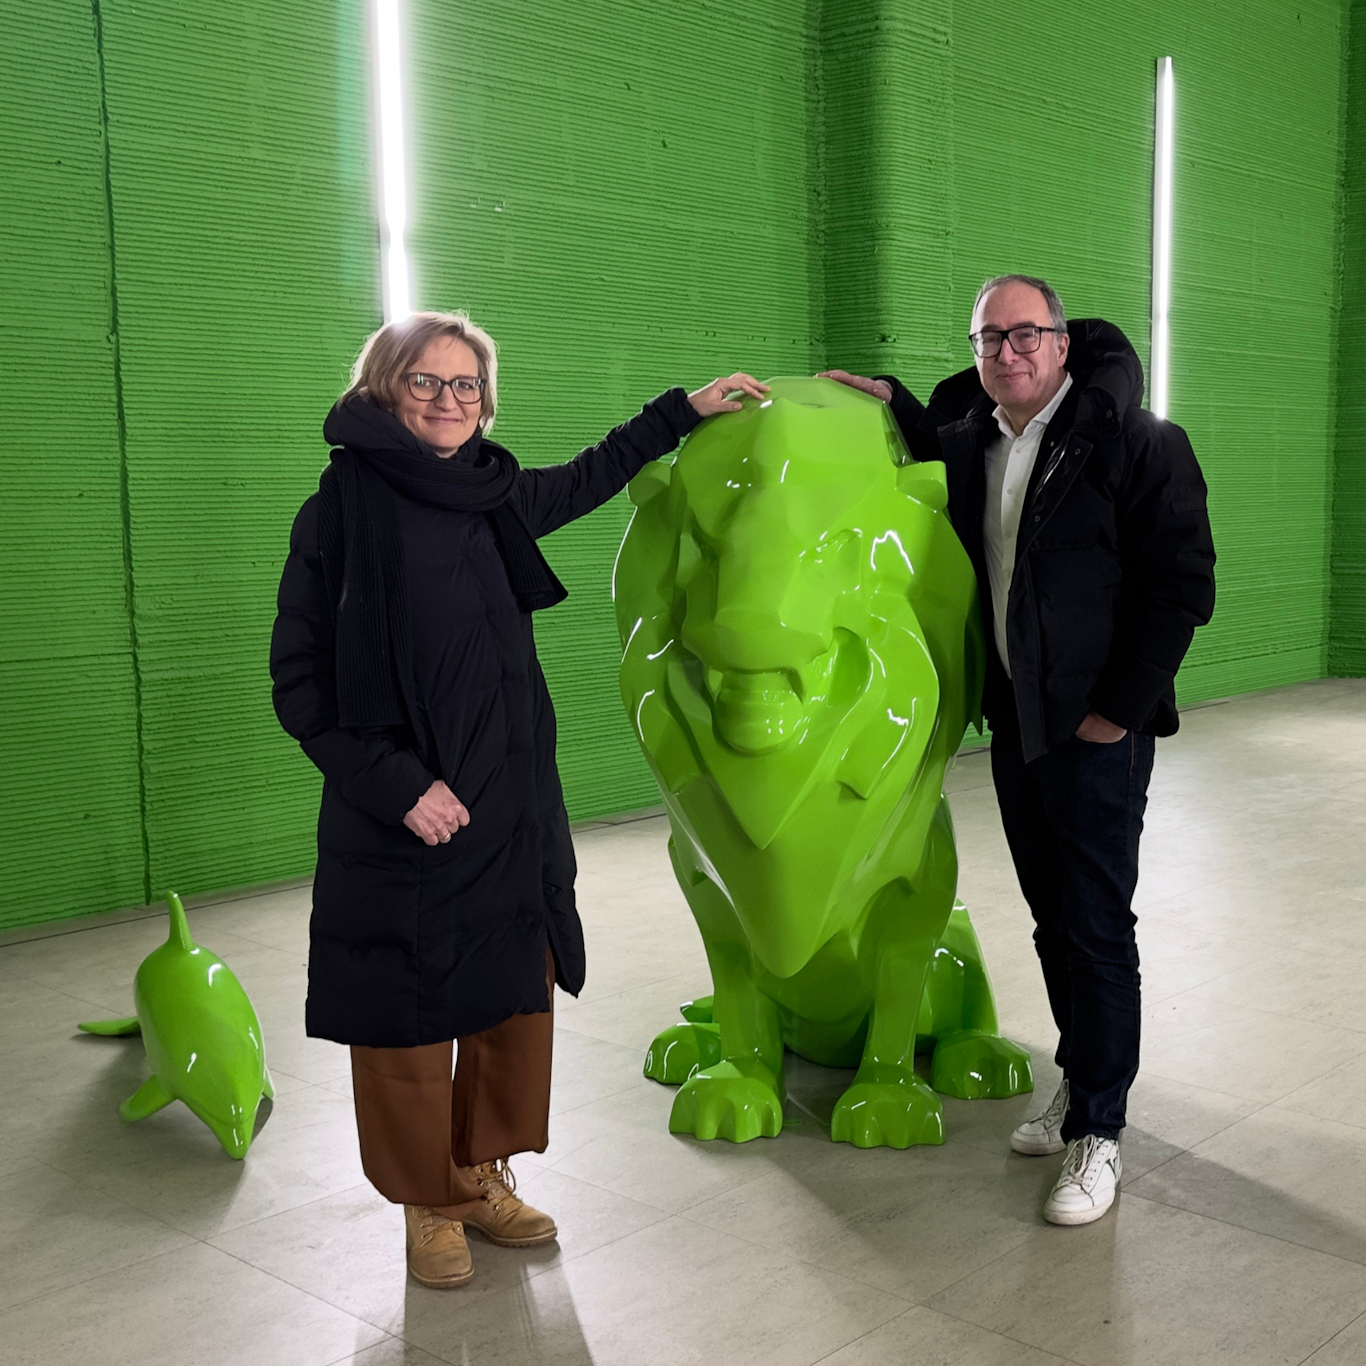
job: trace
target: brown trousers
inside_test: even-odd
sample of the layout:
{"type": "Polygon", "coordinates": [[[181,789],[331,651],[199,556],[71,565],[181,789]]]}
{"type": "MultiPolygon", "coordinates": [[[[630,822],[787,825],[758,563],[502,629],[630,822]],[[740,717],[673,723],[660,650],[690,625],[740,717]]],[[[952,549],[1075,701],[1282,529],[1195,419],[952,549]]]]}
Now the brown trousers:
{"type": "Polygon", "coordinates": [[[350,1047],[355,1107],[363,1170],[378,1192],[395,1203],[431,1206],[449,1218],[462,1219],[482,1197],[482,1189],[460,1169],[527,1151],[543,1152],[547,1146],[553,1028],[554,961],[547,950],[547,980],[552,1012],[517,1015],[494,1028],[459,1039],[452,1080],[452,1041],[405,1048],[350,1047]]]}

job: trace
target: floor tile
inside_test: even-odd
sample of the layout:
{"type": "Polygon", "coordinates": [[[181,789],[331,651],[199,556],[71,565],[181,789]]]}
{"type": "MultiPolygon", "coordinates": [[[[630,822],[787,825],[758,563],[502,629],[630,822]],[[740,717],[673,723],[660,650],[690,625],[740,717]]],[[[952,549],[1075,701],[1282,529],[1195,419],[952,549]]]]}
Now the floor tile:
{"type": "Polygon", "coordinates": [[[1302,1366],[1358,1366],[1366,1360],[1366,1313],[1333,1337],[1304,1362],[1302,1366]]]}
{"type": "Polygon", "coordinates": [[[505,1289],[560,1258],[555,1245],[518,1252],[470,1243],[477,1269],[473,1282],[457,1291],[429,1290],[408,1278],[404,1250],[404,1222],[401,1207],[390,1204],[367,1184],[215,1237],[212,1245],[392,1335],[404,1335],[406,1323],[422,1321],[424,1309],[432,1311],[458,1294],[460,1303],[505,1289]]]}
{"type": "Polygon", "coordinates": [[[1162,910],[1173,900],[1169,898],[1139,913],[1137,936],[1141,962],[1143,1004],[1148,1007],[1197,987],[1207,986],[1212,999],[1231,999],[1238,1004],[1250,998],[1224,995],[1229,977],[1258,970],[1261,965],[1273,963],[1284,950],[1257,940],[1234,938],[1202,923],[1187,924],[1176,920],[1155,923],[1162,910]]]}
{"type": "MultiPolygon", "coordinates": [[[[406,1276],[403,1213],[366,1184],[212,1238],[213,1245],[270,1274],[392,1334],[403,1336],[415,1325],[442,1315],[454,1292],[429,1290],[406,1276]]],[[[526,1172],[518,1182],[518,1193],[555,1218],[561,1234],[556,1242],[531,1249],[506,1249],[493,1246],[474,1233],[469,1238],[476,1275],[457,1295],[460,1304],[513,1287],[528,1278],[668,1217],[663,1212],[552,1172],[526,1172]]]]}
{"type": "MultiPolygon", "coordinates": [[[[1138,1131],[1179,1150],[1191,1149],[1260,1109],[1261,1103],[1178,1082],[1141,1070],[1129,1096],[1125,1140],[1127,1144],[1132,1132],[1138,1131]]],[[[1126,1171],[1129,1166],[1126,1150],[1126,1171]]]]}
{"type": "Polygon", "coordinates": [[[932,1298],[928,1306],[1087,1366],[1270,1366],[1300,1361],[1366,1309],[1366,1267],[1138,1197],[1122,1190],[1114,1210],[1098,1223],[1080,1228],[1047,1228],[1005,1257],[932,1298]]]}
{"type": "Polygon", "coordinates": [[[749,1366],[807,1366],[909,1308],[906,1302],[800,1261],[793,1251],[773,1252],[675,1217],[526,1280],[521,1286],[446,1309],[443,1322],[408,1327],[406,1339],[453,1362],[477,1362],[484,1366],[554,1362],[555,1366],[638,1366],[645,1361],[667,1361],[670,1366],[715,1366],[719,1362],[742,1362],[749,1366]]]}
{"type": "Polygon", "coordinates": [[[819,1366],[1061,1366],[1064,1359],[923,1307],[917,1307],[881,1326],[824,1359],[819,1366]]]}
{"type": "Polygon", "coordinates": [[[674,1213],[741,1186],[772,1169],[777,1156],[773,1150],[791,1135],[737,1144],[724,1140],[703,1141],[667,1132],[674,1090],[644,1080],[633,1089],[558,1116],[552,1129],[550,1147],[541,1159],[550,1169],[674,1213]]]}
{"type": "Polygon", "coordinates": [[[212,943],[214,935],[225,931],[240,938],[297,955],[301,951],[306,953],[308,942],[308,922],[311,911],[312,892],[310,886],[305,886],[205,907],[192,912],[197,931],[207,943],[212,943]]]}
{"type": "Polygon", "coordinates": [[[1124,1137],[1125,1189],[1114,1212],[1091,1229],[1055,1230],[1040,1223],[1040,1201],[1061,1159],[1010,1155],[1008,1132],[1054,1093],[1056,1035],[983,754],[960,760],[948,777],[964,898],[982,944],[1004,1032],[1032,1052],[1037,1092],[991,1103],[945,1100],[946,1144],[900,1153],[830,1143],[828,1115],[852,1074],[789,1059],[785,1128],[780,1138],[736,1146],[668,1134],[673,1092],[641,1077],[644,1048],[710,980],[700,937],[667,860],[667,821],[660,817],[575,831],[590,976],[580,1000],[559,996],[550,1148],[515,1160],[521,1193],[559,1218],[559,1243],[518,1253],[472,1240],[477,1279],[460,1292],[429,1291],[406,1278],[401,1217],[359,1172],[346,1048],[304,1035],[309,888],[297,885],[190,907],[191,931],[238,972],[260,1015],[278,1095],[245,1163],[234,1163],[182,1105],[126,1126],[116,1109],[147,1075],[141,1040],[81,1035],[75,1022],[128,1013],[136,964],[166,937],[166,915],[97,919],[71,933],[0,942],[0,1306],[0,1359],[43,1362],[250,1361],[256,1366],[398,1366],[760,1361],[1012,1366],[1302,1363],[1336,1366],[1366,1358],[1366,1203],[1357,1192],[1366,1122],[1366,681],[1330,679],[1186,712],[1180,734],[1160,744],[1145,832],[1138,930],[1145,975],[1144,1055],[1124,1137]],[[190,1320],[204,1325],[174,1351],[146,1325],[190,1320]]]}
{"type": "Polygon", "coordinates": [[[643,1066],[645,1054],[657,1033],[680,1022],[679,1007],[682,1003],[711,993],[713,984],[704,960],[694,970],[665,978],[619,993],[595,998],[562,1010],[557,1019],[565,1028],[629,1048],[637,1057],[637,1071],[643,1066]]]}
{"type": "Polygon", "coordinates": [[[1267,1106],[1126,1186],[1134,1194],[1366,1264],[1366,1193],[1359,1176],[1366,1167],[1366,1130],[1334,1123],[1275,1106],[1267,1106]]]}
{"type": "Polygon", "coordinates": [[[46,1167],[37,1166],[0,1179],[0,1248],[4,1249],[3,1270],[0,1274],[0,1310],[124,1266],[155,1257],[193,1242],[189,1236],[113,1198],[46,1167]]]}
{"type": "Polygon", "coordinates": [[[205,1126],[179,1103],[133,1125],[107,1124],[95,1143],[92,1135],[68,1134],[50,1150],[46,1161],[57,1168],[173,1226],[200,1238],[264,1218],[357,1185],[363,1180],[351,1104],[344,1098],[316,1086],[279,1099],[243,1161],[230,1158],[205,1126]]]}
{"type": "Polygon", "coordinates": [[[644,1050],[605,1040],[568,1027],[556,1029],[553,1046],[554,1054],[551,1105],[552,1120],[561,1113],[598,1101],[639,1085],[643,1074],[644,1050]]]}
{"type": "Polygon", "coordinates": [[[846,1144],[809,1144],[806,1159],[688,1209],[687,1218],[775,1251],[790,1250],[815,1265],[913,1301],[923,1299],[1020,1245],[1041,1226],[1040,1208],[1057,1170],[1060,1159],[1033,1161],[1006,1152],[995,1155],[948,1141],[941,1147],[861,1150],[846,1144]]]}
{"type": "Polygon", "coordinates": [[[299,1366],[328,1366],[381,1339],[379,1330],[201,1243],[114,1271],[0,1313],[0,1333],[6,1366],[149,1366],[262,1366],[263,1361],[299,1366]]]}
{"type": "Polygon", "coordinates": [[[1009,1137],[1015,1126],[1046,1108],[1055,1093],[1060,1075],[1052,1059],[1052,1049],[1035,1051],[1032,1055],[1035,1088],[1033,1092],[999,1100],[965,1100],[944,1096],[940,1098],[944,1114],[945,1146],[965,1144],[991,1154],[1002,1155],[1009,1152],[1009,1137]]]}
{"type": "Polygon", "coordinates": [[[390,1338],[342,1361],[333,1366],[449,1366],[440,1359],[396,1338],[390,1338]]]}
{"type": "Polygon", "coordinates": [[[983,747],[957,756],[945,776],[944,789],[952,798],[971,790],[992,791],[989,747],[983,747]]]}
{"type": "Polygon", "coordinates": [[[304,1032],[304,1006],[305,976],[301,969],[296,983],[285,999],[256,1002],[264,1039],[268,1065],[318,1086],[350,1075],[350,1053],[347,1047],[328,1040],[307,1037],[304,1032]]]}
{"type": "MultiPolygon", "coordinates": [[[[590,920],[585,926],[586,951],[589,959],[588,977],[578,1003],[584,1006],[626,992],[631,992],[682,975],[689,979],[682,1000],[711,989],[705,952],[697,927],[685,905],[669,914],[636,912],[627,924],[599,925],[590,920]]],[[[655,871],[656,882],[673,884],[673,874],[666,863],[655,871]]]]}
{"type": "MultiPolygon", "coordinates": [[[[8,964],[31,981],[101,1005],[112,1015],[131,1015],[133,981],[141,961],[167,940],[167,921],[163,916],[105,926],[81,932],[79,945],[71,942],[75,936],[64,935],[5,946],[0,953],[8,964]]],[[[263,946],[227,933],[206,945],[233,967],[233,962],[263,952],[263,946]]]]}
{"type": "Polygon", "coordinates": [[[1203,984],[1202,994],[1206,999],[1239,1005],[1254,1002],[1259,1010],[1335,1027],[1366,1031],[1366,980],[1357,954],[1343,954],[1341,946],[1325,936],[1324,942],[1316,952],[1280,947],[1247,963],[1230,965],[1230,970],[1203,984]]]}
{"type": "Polygon", "coordinates": [[[1144,1012],[1143,1069],[1161,1077],[1263,1103],[1274,1100],[1350,1060],[1366,1054],[1366,1033],[1323,1025],[1211,999],[1199,987],[1159,1003],[1144,1012]]]}
{"type": "Polygon", "coordinates": [[[79,1022],[115,1017],[97,1003],[80,1000],[48,988],[37,988],[41,995],[26,993],[26,999],[13,1013],[22,1013],[22,1020],[6,1031],[7,1046],[0,1067],[0,1084],[6,1092],[27,1102],[102,1086],[111,1073],[131,1081],[134,1090],[143,1078],[138,1074],[145,1052],[140,1037],[102,1038],[81,1032],[76,1027],[79,1022]]]}
{"type": "Polygon", "coordinates": [[[1244,870],[1199,885],[1176,875],[1173,887],[1163,889],[1162,894],[1135,900],[1141,926],[1160,920],[1232,940],[1236,939],[1279,949],[1290,948],[1321,955],[1327,945],[1359,951],[1366,947],[1366,932],[1361,923],[1362,867],[1358,859],[1327,856],[1317,831],[1303,830],[1295,857],[1281,856],[1250,871],[1244,870]],[[1312,913],[1305,896],[1312,887],[1312,913]]]}
{"type": "Polygon", "coordinates": [[[1366,1055],[1362,1055],[1316,1077],[1297,1088],[1279,1097],[1274,1103],[1278,1106],[1323,1119],[1351,1125],[1366,1130],[1366,1055]]]}

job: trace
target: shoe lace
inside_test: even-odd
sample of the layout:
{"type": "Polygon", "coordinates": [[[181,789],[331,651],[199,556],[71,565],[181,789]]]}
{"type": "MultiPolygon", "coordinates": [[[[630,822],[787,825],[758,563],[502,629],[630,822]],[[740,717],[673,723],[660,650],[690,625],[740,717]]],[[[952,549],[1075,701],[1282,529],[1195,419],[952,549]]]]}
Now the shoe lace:
{"type": "Polygon", "coordinates": [[[431,1240],[437,1231],[446,1224],[453,1221],[429,1207],[418,1207],[418,1232],[417,1247],[425,1247],[431,1240]]]}
{"type": "Polygon", "coordinates": [[[477,1165],[474,1170],[476,1179],[485,1189],[485,1197],[495,1210],[504,1200],[515,1197],[516,1180],[506,1159],[497,1159],[490,1162],[477,1165]]]}
{"type": "Polygon", "coordinates": [[[1066,1114],[1069,1104],[1069,1086],[1065,1077],[1049,1105],[1040,1117],[1043,1122],[1053,1125],[1060,1121],[1066,1114]]]}
{"type": "Polygon", "coordinates": [[[1107,1141],[1094,1134],[1088,1134],[1073,1142],[1061,1174],[1060,1181],[1075,1184],[1088,1193],[1093,1189],[1100,1175],[1104,1162],[1099,1159],[1102,1146],[1107,1141]]]}

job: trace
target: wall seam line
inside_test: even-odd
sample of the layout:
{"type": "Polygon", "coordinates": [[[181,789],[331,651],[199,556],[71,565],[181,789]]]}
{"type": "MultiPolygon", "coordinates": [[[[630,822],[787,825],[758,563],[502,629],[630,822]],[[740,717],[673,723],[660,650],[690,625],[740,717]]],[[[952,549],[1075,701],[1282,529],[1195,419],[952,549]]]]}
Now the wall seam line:
{"type": "Polygon", "coordinates": [[[110,294],[109,335],[112,352],[118,450],[120,511],[125,601],[128,623],[134,706],[139,829],[142,852],[142,888],[144,904],[152,901],[150,847],[147,811],[143,697],[131,528],[131,506],[125,401],[122,367],[115,218],[112,185],[112,155],[101,0],[91,0],[99,80],[99,107],[109,259],[110,294]]]}
{"type": "Polygon", "coordinates": [[[1350,131],[1351,3],[1343,5],[1340,13],[1338,143],[1333,231],[1332,297],[1329,308],[1329,372],[1328,383],[1329,461],[1325,498],[1324,615],[1323,677],[1332,677],[1336,642],[1335,617],[1336,507],[1340,425],[1340,338],[1345,285],[1348,178],[1349,169],[1347,146],[1350,131]]]}

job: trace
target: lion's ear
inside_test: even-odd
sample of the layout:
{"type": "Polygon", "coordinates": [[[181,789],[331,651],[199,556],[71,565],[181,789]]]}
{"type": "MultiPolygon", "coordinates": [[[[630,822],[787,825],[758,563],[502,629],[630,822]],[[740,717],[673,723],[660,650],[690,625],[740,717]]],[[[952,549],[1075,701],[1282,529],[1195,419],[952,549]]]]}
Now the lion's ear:
{"type": "Polygon", "coordinates": [[[899,491],[936,511],[942,511],[946,507],[948,499],[946,468],[942,461],[914,462],[897,469],[897,484],[899,491]]]}
{"type": "Polygon", "coordinates": [[[672,467],[657,460],[646,465],[629,483],[628,490],[631,501],[638,507],[643,507],[660,494],[666,492],[670,485],[672,467]]]}

